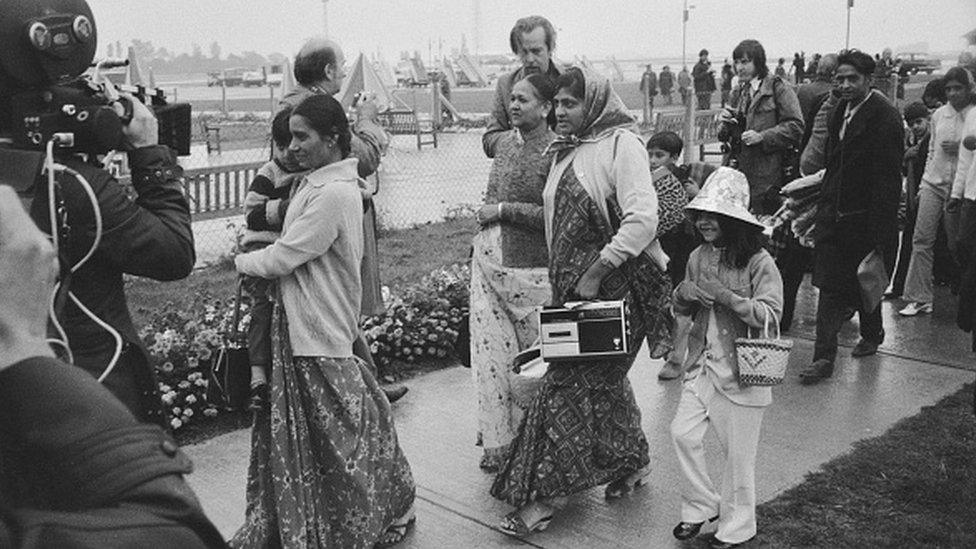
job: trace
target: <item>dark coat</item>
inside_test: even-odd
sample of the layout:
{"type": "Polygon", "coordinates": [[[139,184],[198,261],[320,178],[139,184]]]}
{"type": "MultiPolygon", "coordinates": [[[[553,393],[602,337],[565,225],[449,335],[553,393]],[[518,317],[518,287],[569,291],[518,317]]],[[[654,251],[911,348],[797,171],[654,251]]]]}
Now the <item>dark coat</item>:
{"type": "Polygon", "coordinates": [[[22,361],[0,372],[0,455],[4,466],[0,478],[0,548],[121,548],[135,547],[187,549],[227,547],[219,533],[204,514],[194,494],[182,477],[193,468],[189,460],[158,426],[139,424],[123,405],[89,375],[53,359],[39,357],[22,361]]]}
{"type": "Polygon", "coordinates": [[[873,249],[881,251],[889,273],[893,272],[898,240],[897,214],[901,187],[901,167],[904,145],[903,124],[898,112],[885,97],[874,91],[850,121],[843,140],[839,136],[847,106],[843,100],[829,117],[826,150],[826,171],[816,219],[815,239],[816,257],[813,282],[821,290],[840,293],[854,300],[858,299],[857,268],[863,258],[873,249]]]}
{"type": "MultiPolygon", "coordinates": [[[[187,277],[195,262],[194,242],[188,203],[183,193],[182,172],[170,150],[164,146],[150,146],[128,152],[134,198],[109,173],[72,158],[58,158],[60,162],[78,171],[90,183],[97,198],[103,225],[102,237],[95,255],[72,275],[68,287],[84,305],[120,333],[124,343],[123,352],[117,365],[104,384],[141,420],[162,423],[162,417],[155,379],[148,355],[133,326],[124,291],[123,275],[134,275],[159,280],[174,280],[187,277]]],[[[115,349],[115,339],[69,300],[59,316],[72,348],[74,363],[98,377],[110,361],[115,349]]],[[[95,218],[91,204],[80,183],[70,176],[59,176],[70,231],[68,245],[63,247],[62,259],[73,265],[86,254],[95,237],[95,218]]],[[[42,175],[36,181],[31,216],[43,231],[50,233],[46,184],[42,175]]]]}

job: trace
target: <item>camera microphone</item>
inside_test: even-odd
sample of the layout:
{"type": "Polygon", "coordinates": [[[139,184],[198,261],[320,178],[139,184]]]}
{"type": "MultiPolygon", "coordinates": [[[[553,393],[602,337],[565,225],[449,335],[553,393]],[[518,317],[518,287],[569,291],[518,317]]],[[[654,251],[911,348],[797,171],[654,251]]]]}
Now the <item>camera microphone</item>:
{"type": "Polygon", "coordinates": [[[125,67],[129,66],[130,62],[128,59],[104,59],[104,60],[93,62],[89,66],[93,68],[106,69],[111,69],[116,68],[125,67]]]}

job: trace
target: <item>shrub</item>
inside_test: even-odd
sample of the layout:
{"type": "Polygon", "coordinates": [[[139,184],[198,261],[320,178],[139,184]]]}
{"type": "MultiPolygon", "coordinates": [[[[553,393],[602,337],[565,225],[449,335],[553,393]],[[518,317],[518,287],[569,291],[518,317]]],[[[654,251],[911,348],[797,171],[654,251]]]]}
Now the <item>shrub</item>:
{"type": "MultiPolygon", "coordinates": [[[[138,335],[149,351],[157,375],[163,408],[174,431],[189,423],[203,418],[217,416],[218,408],[208,400],[208,376],[212,363],[224,342],[224,334],[229,332],[233,315],[233,302],[224,303],[207,295],[201,295],[194,300],[188,310],[180,310],[170,302],[158,310],[149,312],[149,320],[138,335]]],[[[244,303],[242,310],[241,329],[245,329],[249,318],[244,303]]]]}
{"type": "MultiPolygon", "coordinates": [[[[170,425],[175,432],[189,423],[217,415],[221,410],[208,399],[208,374],[217,355],[232,327],[234,310],[233,298],[223,301],[206,294],[195,296],[186,309],[180,309],[171,302],[154,311],[141,310],[149,319],[139,335],[149,352],[157,374],[163,407],[167,412],[170,425]]],[[[466,265],[455,264],[435,270],[420,281],[399,291],[400,296],[383,296],[387,306],[385,313],[364,320],[363,328],[375,360],[383,373],[389,372],[396,362],[414,363],[453,356],[459,329],[468,313],[470,270],[466,265]]],[[[245,298],[238,328],[244,334],[249,323],[248,304],[245,298]]]]}
{"type": "Polygon", "coordinates": [[[366,319],[363,325],[365,336],[375,360],[382,371],[388,372],[395,361],[414,363],[420,360],[453,356],[459,329],[468,313],[470,271],[467,265],[455,264],[436,270],[424,277],[420,283],[405,287],[399,296],[386,299],[387,308],[384,313],[366,319]]]}

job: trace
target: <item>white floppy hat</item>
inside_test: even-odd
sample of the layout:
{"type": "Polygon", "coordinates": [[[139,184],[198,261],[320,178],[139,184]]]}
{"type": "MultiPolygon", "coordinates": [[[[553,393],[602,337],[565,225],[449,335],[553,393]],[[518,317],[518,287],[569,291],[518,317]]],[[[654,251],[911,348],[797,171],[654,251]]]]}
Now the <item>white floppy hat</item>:
{"type": "Polygon", "coordinates": [[[746,176],[741,172],[728,167],[720,167],[708,177],[699,193],[687,204],[686,209],[723,215],[752,225],[759,229],[766,228],[748,209],[749,199],[749,186],[746,176]]]}

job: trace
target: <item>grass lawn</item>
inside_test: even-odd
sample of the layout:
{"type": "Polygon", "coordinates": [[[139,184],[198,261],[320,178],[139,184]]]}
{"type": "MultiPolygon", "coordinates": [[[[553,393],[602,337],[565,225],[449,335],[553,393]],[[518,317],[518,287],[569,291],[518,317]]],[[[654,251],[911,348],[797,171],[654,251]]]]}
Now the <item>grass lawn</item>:
{"type": "Polygon", "coordinates": [[[751,547],[823,547],[828,548],[865,547],[976,547],[976,418],[973,414],[973,388],[971,384],[960,391],[921,411],[918,415],[902,420],[883,435],[857,443],[852,452],[826,463],[820,471],[809,474],[804,482],[758,508],[759,535],[751,547]]]}
{"type": "MultiPolygon", "coordinates": [[[[382,283],[394,289],[405,284],[415,283],[436,268],[454,263],[467,261],[471,240],[476,231],[476,224],[473,219],[458,219],[434,224],[423,225],[415,228],[381,232],[378,241],[380,261],[380,271],[382,283]]],[[[137,329],[145,323],[146,311],[157,309],[168,302],[188,306],[198,295],[207,294],[220,299],[232,298],[236,288],[237,275],[228,264],[196,270],[184,280],[173,282],[158,282],[146,279],[131,279],[127,282],[126,291],[137,329]]]]}

